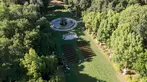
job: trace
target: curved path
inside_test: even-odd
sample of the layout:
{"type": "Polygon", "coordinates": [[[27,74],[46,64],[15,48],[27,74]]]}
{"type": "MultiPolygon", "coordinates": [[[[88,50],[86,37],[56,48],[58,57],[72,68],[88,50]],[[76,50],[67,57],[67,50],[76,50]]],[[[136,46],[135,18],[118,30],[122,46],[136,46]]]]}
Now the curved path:
{"type": "Polygon", "coordinates": [[[51,25],[51,29],[53,29],[55,31],[68,31],[74,29],[76,26],[77,28],[78,22],[77,21],[71,18],[65,18],[67,21],[67,25],[63,27],[63,26],[60,25],[61,21],[61,18],[57,18],[57,19],[52,20],[50,24],[51,25]],[[71,22],[72,22],[72,23],[71,24],[71,22]]]}

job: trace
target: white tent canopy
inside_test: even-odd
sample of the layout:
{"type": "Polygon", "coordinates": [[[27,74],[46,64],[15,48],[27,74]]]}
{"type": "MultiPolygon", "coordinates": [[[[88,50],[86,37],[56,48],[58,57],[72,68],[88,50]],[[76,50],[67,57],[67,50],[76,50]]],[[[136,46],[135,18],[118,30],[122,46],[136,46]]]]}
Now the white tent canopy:
{"type": "Polygon", "coordinates": [[[78,37],[76,33],[67,33],[69,34],[64,34],[62,38],[62,39],[67,40],[72,40],[78,38],[78,37]]]}

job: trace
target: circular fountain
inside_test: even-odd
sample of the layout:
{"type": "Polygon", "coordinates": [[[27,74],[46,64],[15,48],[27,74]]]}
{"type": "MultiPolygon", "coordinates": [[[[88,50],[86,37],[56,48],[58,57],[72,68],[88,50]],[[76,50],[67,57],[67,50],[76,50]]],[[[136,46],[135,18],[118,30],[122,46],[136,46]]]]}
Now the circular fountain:
{"type": "Polygon", "coordinates": [[[74,29],[77,25],[77,21],[71,18],[66,18],[62,17],[64,18],[59,18],[55,19],[50,22],[51,28],[56,31],[68,31],[74,29]]]}

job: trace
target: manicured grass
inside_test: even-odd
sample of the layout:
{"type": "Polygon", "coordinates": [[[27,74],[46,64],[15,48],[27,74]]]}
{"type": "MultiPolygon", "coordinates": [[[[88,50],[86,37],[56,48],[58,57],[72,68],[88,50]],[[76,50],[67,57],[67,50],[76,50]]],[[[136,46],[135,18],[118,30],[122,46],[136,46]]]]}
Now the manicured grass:
{"type": "MultiPolygon", "coordinates": [[[[101,52],[95,44],[90,37],[83,34],[79,33],[80,38],[86,41],[89,41],[90,43],[90,45],[89,45],[91,49],[92,49],[95,54],[96,55],[92,57],[91,61],[87,62],[88,61],[84,61],[80,64],[72,64],[70,65],[71,71],[69,73],[65,73],[66,82],[98,82],[96,81],[105,82],[121,82],[117,79],[117,75],[114,69],[110,63],[107,59],[101,52]]],[[[55,33],[54,35],[56,38],[56,42],[58,46],[59,54],[61,57],[63,52],[60,46],[64,44],[70,44],[74,45],[75,49],[77,49],[77,50],[76,54],[77,53],[80,59],[80,60],[84,60],[83,54],[82,53],[78,47],[76,43],[76,40],[66,41],[62,40],[62,36],[61,35],[65,33],[67,32],[53,32],[55,33]]],[[[77,32],[78,34],[78,30],[76,30],[77,32]]]]}
{"type": "MultiPolygon", "coordinates": [[[[98,82],[95,80],[99,80],[101,82],[120,82],[117,77],[117,75],[114,69],[110,63],[107,59],[98,48],[89,36],[84,36],[86,35],[80,37],[83,38],[85,40],[90,41],[90,46],[92,50],[93,50],[96,55],[96,56],[91,57],[94,58],[89,62],[84,62],[79,65],[80,68],[82,65],[83,69],[79,71],[80,73],[78,77],[77,75],[79,82],[98,82]],[[92,78],[94,79],[90,79],[89,77],[89,81],[88,78],[83,77],[81,74],[84,74],[92,78]]],[[[76,69],[74,70],[80,70],[78,69],[74,68],[76,69]]]]}
{"type": "MultiPolygon", "coordinates": [[[[55,44],[56,42],[57,48],[58,56],[63,57],[65,57],[62,54],[63,52],[61,48],[61,45],[68,44],[72,44],[76,50],[76,54],[77,54],[80,60],[82,60],[83,61],[79,64],[69,64],[69,65],[71,69],[69,72],[64,72],[65,76],[66,82],[121,82],[117,79],[117,75],[114,69],[110,63],[107,59],[101,52],[97,47],[96,45],[89,36],[85,35],[85,33],[84,32],[80,30],[79,25],[74,31],[77,33],[81,40],[89,42],[89,46],[95,54],[95,56],[92,56],[90,61],[85,61],[84,54],[83,55],[76,43],[77,41],[78,40],[74,40],[66,41],[62,39],[62,35],[68,32],[58,32],[52,31],[52,34],[54,38],[55,44]]],[[[46,16],[50,22],[53,19],[60,17],[69,17],[73,18],[71,14],[68,12],[63,12],[59,11],[61,12],[49,12],[51,13],[47,16],[46,16]]],[[[65,59],[65,63],[67,63],[66,61],[65,59]]]]}

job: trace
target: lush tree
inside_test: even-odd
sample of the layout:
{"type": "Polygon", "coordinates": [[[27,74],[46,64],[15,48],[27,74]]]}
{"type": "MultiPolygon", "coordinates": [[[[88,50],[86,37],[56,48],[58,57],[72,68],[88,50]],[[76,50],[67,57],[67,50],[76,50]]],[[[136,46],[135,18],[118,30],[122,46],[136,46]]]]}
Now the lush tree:
{"type": "Polygon", "coordinates": [[[49,80],[51,76],[52,75],[53,75],[57,67],[57,58],[54,56],[45,56],[39,57],[37,53],[36,53],[34,49],[31,48],[29,51],[29,53],[26,53],[24,57],[25,58],[20,60],[25,68],[26,68],[28,72],[27,71],[27,75],[32,76],[30,77],[34,77],[32,78],[36,80],[39,79],[41,77],[45,80],[49,80]]]}
{"type": "MultiPolygon", "coordinates": [[[[111,37],[111,47],[113,51],[114,55],[113,56],[113,60],[118,63],[118,64],[122,66],[127,62],[127,67],[132,69],[136,69],[136,67],[134,67],[136,64],[139,65],[139,62],[141,62],[140,57],[137,56],[139,56],[144,57],[142,56],[146,57],[146,54],[144,54],[145,44],[143,43],[146,37],[145,35],[144,37],[144,32],[146,32],[146,23],[147,7],[145,6],[134,5],[129,7],[121,13],[119,20],[119,23],[117,28],[113,33],[111,37]],[[141,29],[144,29],[144,31],[143,33],[141,29]],[[141,30],[138,30],[139,29],[141,30]]],[[[146,70],[146,67],[142,68],[143,65],[139,66],[137,68],[138,69],[142,69],[142,71],[139,71],[141,75],[143,75],[145,74],[144,70],[146,70]]],[[[142,62],[146,61],[146,58],[142,58],[142,62]]]]}
{"type": "Polygon", "coordinates": [[[97,36],[99,41],[101,42],[105,42],[105,43],[109,42],[110,37],[115,29],[116,29],[118,24],[119,14],[112,10],[109,10],[105,18],[103,17],[102,21],[100,22],[98,31],[97,36]]]}
{"type": "MultiPolygon", "coordinates": [[[[147,57],[146,53],[147,55],[147,50],[143,53],[141,53],[137,56],[138,60],[137,60],[135,65],[134,66],[134,67],[142,76],[146,77],[147,75],[147,70],[146,72],[147,68],[146,70],[147,66],[147,57]]],[[[147,79],[146,80],[147,82],[147,79]]]]}
{"type": "Polygon", "coordinates": [[[82,10],[86,10],[89,6],[90,8],[91,2],[91,0],[80,0],[80,1],[79,5],[82,10]]]}
{"type": "MultiPolygon", "coordinates": [[[[19,59],[23,57],[24,57],[24,55],[29,49],[29,48],[33,47],[33,48],[40,43],[37,43],[37,40],[39,40],[40,34],[39,36],[40,30],[39,25],[36,21],[40,18],[40,13],[38,12],[38,8],[39,8],[37,4],[32,4],[26,3],[23,5],[13,4],[9,4],[9,6],[3,1],[4,2],[0,2],[0,19],[1,17],[0,24],[0,46],[0,53],[1,51],[0,58],[1,59],[0,66],[0,77],[2,77],[0,80],[3,81],[19,81],[26,76],[24,68],[23,68],[18,64],[20,63],[19,59]],[[17,71],[19,72],[16,72],[17,71]]],[[[37,63],[33,63],[34,67],[36,64],[37,63]]],[[[40,25],[43,26],[43,25],[44,24],[40,25]]]]}
{"type": "MultiPolygon", "coordinates": [[[[120,66],[122,70],[125,66],[126,67],[130,69],[134,69],[142,75],[140,76],[146,77],[146,63],[145,63],[147,58],[146,57],[146,51],[147,45],[146,47],[147,37],[147,27],[147,22],[146,18],[147,12],[147,7],[145,6],[135,5],[128,7],[126,6],[133,4],[140,3],[142,2],[138,1],[131,3],[131,0],[129,3],[125,0],[121,0],[123,1],[115,1],[110,5],[115,4],[113,10],[108,9],[106,13],[104,8],[103,5],[108,2],[102,1],[100,2],[104,4],[102,5],[97,6],[97,9],[92,8],[92,6],[88,9],[92,9],[91,8],[94,10],[91,11],[100,11],[98,12],[84,12],[83,17],[83,19],[85,23],[86,28],[88,29],[90,34],[94,34],[93,35],[95,38],[95,34],[99,42],[104,42],[110,47],[113,52],[112,60],[120,66]],[[117,11],[123,11],[119,13],[117,11]],[[99,8],[102,10],[99,10],[98,9],[99,8]]],[[[96,3],[92,3],[93,4],[101,4],[94,1],[92,1],[96,3]]],[[[109,5],[108,5],[109,7],[111,6],[109,5]]]]}
{"type": "Polygon", "coordinates": [[[88,13],[84,13],[83,19],[85,23],[85,25],[88,29],[91,34],[92,31],[93,26],[92,28],[92,22],[90,21],[93,21],[95,17],[96,12],[95,14],[95,12],[92,12],[88,13]]]}
{"type": "Polygon", "coordinates": [[[42,61],[40,57],[39,57],[35,51],[36,50],[30,49],[28,54],[27,52],[24,57],[24,59],[21,59],[21,61],[24,66],[28,71],[27,75],[29,75],[33,77],[35,79],[39,78],[41,75],[40,71],[41,73],[42,62],[41,64],[42,61]]]}
{"type": "Polygon", "coordinates": [[[78,0],[80,1],[85,4],[81,7],[85,7],[85,8],[87,7],[83,6],[87,4],[87,1],[89,2],[88,3],[90,6],[90,8],[89,6],[87,10],[90,12],[90,11],[99,12],[103,12],[107,13],[110,9],[113,10],[118,11],[119,12],[123,10],[127,7],[131,5],[137,4],[144,5],[147,3],[147,1],[145,0],[91,0],[90,3],[88,0],[82,0],[78,0]]]}
{"type": "Polygon", "coordinates": [[[9,17],[9,7],[8,9],[4,3],[0,3],[0,18],[1,20],[9,17]]]}

